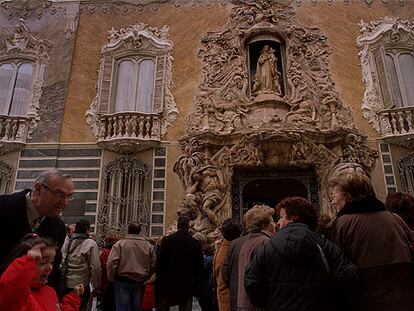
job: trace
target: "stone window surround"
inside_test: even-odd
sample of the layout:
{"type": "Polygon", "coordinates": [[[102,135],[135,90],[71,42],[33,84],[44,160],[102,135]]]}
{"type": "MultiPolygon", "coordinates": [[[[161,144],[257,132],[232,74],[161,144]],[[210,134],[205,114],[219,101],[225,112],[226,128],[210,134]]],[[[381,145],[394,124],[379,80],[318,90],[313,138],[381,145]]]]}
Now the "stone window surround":
{"type": "Polygon", "coordinates": [[[111,29],[109,32],[108,41],[103,47],[101,53],[101,60],[98,78],[97,94],[86,115],[86,119],[98,141],[103,141],[102,148],[107,148],[119,152],[124,152],[118,145],[105,142],[116,140],[122,136],[123,140],[127,139],[138,142],[141,146],[137,147],[128,147],[127,152],[137,152],[154,146],[154,141],[158,141],[166,133],[168,128],[177,118],[178,110],[171,92],[172,80],[172,56],[170,55],[173,45],[171,41],[167,39],[169,30],[166,25],[161,29],[148,26],[142,23],[137,23],[131,26],[117,30],[111,29]],[[114,92],[117,76],[116,63],[127,57],[142,58],[152,58],[155,62],[155,81],[153,103],[153,113],[127,112],[114,114],[114,92]],[[117,124],[117,134],[114,129],[114,119],[117,124]]]}
{"type": "Polygon", "coordinates": [[[42,88],[44,81],[44,73],[49,57],[47,52],[52,47],[48,41],[40,39],[31,34],[25,24],[24,20],[20,20],[20,24],[15,26],[15,32],[11,38],[6,39],[6,48],[0,54],[0,64],[5,63],[24,61],[30,62],[33,67],[31,92],[26,116],[12,117],[8,116],[2,118],[1,122],[6,131],[0,139],[8,141],[8,145],[0,153],[6,153],[22,148],[26,142],[27,139],[31,139],[38,125],[40,119],[39,112],[40,100],[42,92],[42,88]]]}
{"type": "Polygon", "coordinates": [[[414,40],[412,39],[414,34],[414,24],[410,21],[391,16],[386,16],[381,19],[367,23],[361,21],[360,25],[362,34],[357,38],[357,44],[360,52],[363,80],[366,86],[362,107],[363,115],[377,131],[385,135],[389,134],[391,130],[388,125],[381,124],[383,117],[381,113],[393,107],[390,85],[386,72],[385,57],[385,53],[400,53],[414,48],[414,40]]]}
{"type": "Polygon", "coordinates": [[[103,178],[104,192],[99,205],[97,227],[98,240],[102,245],[106,235],[115,233],[123,235],[127,233],[128,224],[132,221],[138,221],[143,227],[143,232],[148,235],[150,228],[150,209],[147,196],[149,192],[148,190],[150,181],[149,175],[150,171],[150,166],[140,160],[128,155],[124,155],[106,165],[103,178]],[[127,209],[121,212],[121,208],[127,209]]]}

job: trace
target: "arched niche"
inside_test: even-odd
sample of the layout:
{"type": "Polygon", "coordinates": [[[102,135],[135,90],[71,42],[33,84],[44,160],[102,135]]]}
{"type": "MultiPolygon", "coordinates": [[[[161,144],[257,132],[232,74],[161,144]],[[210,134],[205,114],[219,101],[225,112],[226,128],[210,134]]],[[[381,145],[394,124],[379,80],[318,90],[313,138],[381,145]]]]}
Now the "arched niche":
{"type": "Polygon", "coordinates": [[[282,39],[275,34],[263,33],[261,34],[256,34],[245,41],[247,60],[247,65],[249,73],[249,79],[248,96],[253,99],[260,98],[263,94],[270,95],[281,98],[285,96],[287,92],[286,87],[286,58],[285,47],[286,45],[282,39]],[[270,77],[263,77],[263,75],[270,75],[270,77]],[[268,80],[275,80],[275,84],[268,80]]]}

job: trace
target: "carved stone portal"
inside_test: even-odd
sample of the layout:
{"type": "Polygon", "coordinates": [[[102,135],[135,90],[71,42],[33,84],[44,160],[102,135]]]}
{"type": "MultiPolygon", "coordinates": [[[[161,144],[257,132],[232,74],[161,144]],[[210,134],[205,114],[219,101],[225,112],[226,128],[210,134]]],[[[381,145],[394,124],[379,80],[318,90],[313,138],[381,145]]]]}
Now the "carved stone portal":
{"type": "Polygon", "coordinates": [[[227,217],[232,216],[231,196],[233,169],[253,167],[286,168],[311,168],[316,172],[322,212],[332,212],[329,201],[327,181],[336,166],[359,166],[368,172],[373,168],[377,154],[363,143],[365,139],[355,128],[350,110],[342,102],[329,70],[329,56],[331,52],[326,36],[319,29],[306,27],[298,23],[293,7],[274,1],[252,1],[236,0],[232,2],[229,21],[223,30],[209,33],[201,40],[203,45],[198,55],[203,64],[202,77],[193,102],[193,109],[186,118],[187,136],[181,140],[184,155],[175,163],[174,170],[183,182],[186,192],[180,214],[189,215],[194,221],[194,229],[213,239],[219,235],[217,227],[227,217]],[[273,71],[269,71],[264,79],[257,71],[255,76],[251,76],[248,56],[250,42],[259,42],[263,37],[259,58],[266,54],[277,55],[265,44],[272,38],[277,38],[284,48],[283,59],[278,62],[284,66],[282,78],[280,65],[272,65],[273,71]],[[254,92],[266,91],[278,95],[261,100],[254,92]],[[257,88],[250,94],[252,78],[257,80],[257,88]],[[284,83],[283,94],[280,83],[284,83]]]}

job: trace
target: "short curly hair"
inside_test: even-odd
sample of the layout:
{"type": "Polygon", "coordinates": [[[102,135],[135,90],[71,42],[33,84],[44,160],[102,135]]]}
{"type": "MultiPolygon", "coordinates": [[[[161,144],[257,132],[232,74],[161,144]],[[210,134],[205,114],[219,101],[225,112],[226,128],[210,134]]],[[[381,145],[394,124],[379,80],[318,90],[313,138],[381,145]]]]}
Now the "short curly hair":
{"type": "Polygon", "coordinates": [[[249,231],[256,230],[260,230],[264,229],[267,225],[273,221],[274,209],[266,205],[256,205],[247,211],[244,217],[245,219],[246,229],[249,231]]]}
{"type": "Polygon", "coordinates": [[[280,214],[280,210],[283,209],[286,211],[286,214],[289,219],[299,223],[303,223],[309,226],[311,230],[315,230],[317,226],[318,217],[317,212],[314,206],[305,198],[296,196],[297,197],[289,197],[282,199],[282,201],[277,204],[276,209],[278,214],[280,214]]]}

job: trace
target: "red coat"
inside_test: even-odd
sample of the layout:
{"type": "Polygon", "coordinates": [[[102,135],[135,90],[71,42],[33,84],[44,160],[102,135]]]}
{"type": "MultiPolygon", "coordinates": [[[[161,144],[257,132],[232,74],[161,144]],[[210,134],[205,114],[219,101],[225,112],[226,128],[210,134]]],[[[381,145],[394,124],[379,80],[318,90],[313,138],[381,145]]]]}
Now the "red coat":
{"type": "Polygon", "coordinates": [[[34,259],[29,256],[23,256],[13,261],[0,278],[0,309],[10,311],[75,311],[79,310],[80,302],[80,298],[73,291],[64,297],[62,302],[59,306],[58,298],[54,289],[41,283],[34,281],[37,275],[37,265],[34,259]]]}

